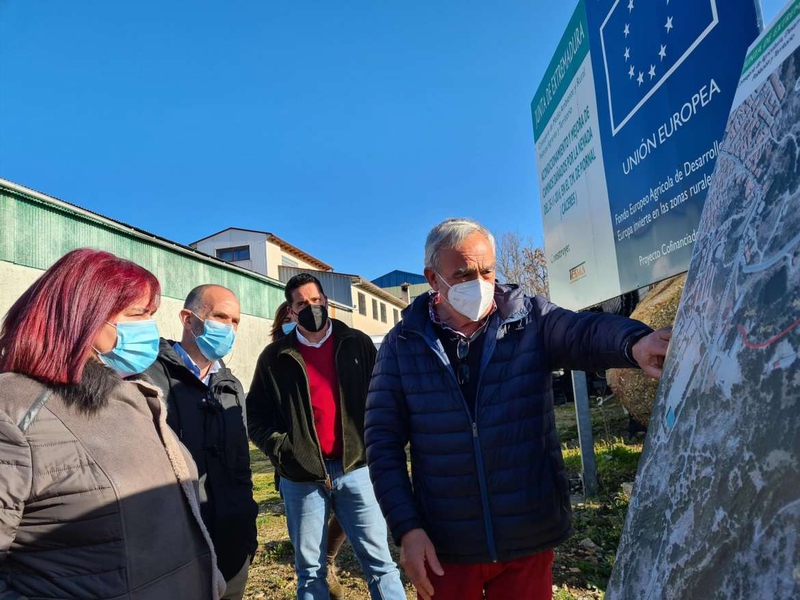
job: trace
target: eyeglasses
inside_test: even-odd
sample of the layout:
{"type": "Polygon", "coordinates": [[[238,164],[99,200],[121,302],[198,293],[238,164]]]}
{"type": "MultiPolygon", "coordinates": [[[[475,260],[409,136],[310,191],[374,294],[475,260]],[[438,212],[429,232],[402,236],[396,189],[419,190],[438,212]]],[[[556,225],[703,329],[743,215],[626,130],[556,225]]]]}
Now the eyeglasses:
{"type": "Polygon", "coordinates": [[[466,360],[469,350],[469,340],[459,337],[457,345],[457,357],[459,361],[457,372],[458,385],[463,386],[469,384],[470,376],[469,366],[466,360]]]}

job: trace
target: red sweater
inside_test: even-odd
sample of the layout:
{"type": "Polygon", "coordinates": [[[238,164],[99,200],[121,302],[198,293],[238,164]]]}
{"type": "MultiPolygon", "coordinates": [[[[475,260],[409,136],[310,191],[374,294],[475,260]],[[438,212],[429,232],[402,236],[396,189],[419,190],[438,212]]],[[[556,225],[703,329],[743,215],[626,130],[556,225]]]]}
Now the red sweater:
{"type": "Polygon", "coordinates": [[[338,378],[335,365],[333,336],[330,336],[320,348],[313,348],[300,343],[296,344],[305,363],[307,372],[315,427],[323,456],[327,459],[336,459],[341,458],[343,450],[343,442],[342,425],[340,411],[340,395],[338,378]]]}

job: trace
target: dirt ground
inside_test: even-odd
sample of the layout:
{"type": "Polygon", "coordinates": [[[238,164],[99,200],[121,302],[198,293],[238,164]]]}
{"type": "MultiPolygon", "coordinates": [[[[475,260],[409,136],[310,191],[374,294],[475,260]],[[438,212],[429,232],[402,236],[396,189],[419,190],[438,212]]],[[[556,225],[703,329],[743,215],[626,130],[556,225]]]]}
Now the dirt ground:
{"type": "MultiPolygon", "coordinates": [[[[560,600],[601,599],[610,574],[628,503],[627,497],[622,490],[622,483],[633,481],[642,447],[642,438],[631,441],[624,440],[628,420],[620,406],[613,401],[591,409],[600,484],[600,495],[587,501],[580,494],[580,464],[574,408],[572,404],[556,407],[557,424],[564,451],[565,462],[573,480],[573,504],[575,535],[557,549],[553,572],[554,598],[560,600]]],[[[293,549],[288,537],[283,503],[275,490],[271,465],[259,450],[251,447],[251,457],[254,476],[255,496],[260,508],[258,520],[259,548],[251,569],[245,599],[287,600],[294,598],[296,581],[293,565],[293,549]]],[[[337,560],[340,581],[345,588],[347,600],[369,600],[369,594],[360,568],[350,547],[346,542],[337,560]]],[[[417,597],[407,579],[403,576],[409,600],[417,597]]],[[[392,544],[391,548],[395,559],[400,555],[392,544]]]]}

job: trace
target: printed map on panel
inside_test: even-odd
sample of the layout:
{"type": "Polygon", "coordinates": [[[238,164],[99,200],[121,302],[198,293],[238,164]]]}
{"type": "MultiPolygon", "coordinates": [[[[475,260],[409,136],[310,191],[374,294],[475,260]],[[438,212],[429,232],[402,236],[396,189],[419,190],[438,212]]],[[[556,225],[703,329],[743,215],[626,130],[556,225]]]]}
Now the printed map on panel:
{"type": "Polygon", "coordinates": [[[607,597],[612,600],[643,598],[800,598],[800,338],[800,70],[800,50],[795,50],[767,80],[732,113],[706,204],[673,339],[607,597]]]}

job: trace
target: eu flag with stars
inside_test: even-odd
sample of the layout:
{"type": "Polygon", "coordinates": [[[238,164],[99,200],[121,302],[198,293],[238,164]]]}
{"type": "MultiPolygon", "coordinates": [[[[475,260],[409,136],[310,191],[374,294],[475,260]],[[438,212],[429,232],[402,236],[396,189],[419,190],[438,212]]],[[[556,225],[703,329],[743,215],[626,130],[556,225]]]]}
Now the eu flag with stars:
{"type": "Polygon", "coordinates": [[[601,26],[600,34],[609,95],[610,119],[614,136],[627,122],[669,78],[692,53],[718,23],[717,0],[616,0],[601,26]]]}

